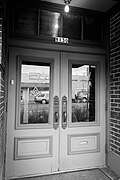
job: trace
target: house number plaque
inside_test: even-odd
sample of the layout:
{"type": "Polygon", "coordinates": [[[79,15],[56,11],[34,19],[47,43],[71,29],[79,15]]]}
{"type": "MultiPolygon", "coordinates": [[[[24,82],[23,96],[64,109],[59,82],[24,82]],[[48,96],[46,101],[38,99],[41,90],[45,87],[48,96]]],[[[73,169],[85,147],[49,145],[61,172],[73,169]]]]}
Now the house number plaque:
{"type": "Polygon", "coordinates": [[[69,39],[64,37],[55,37],[55,42],[64,43],[69,43],[69,39]]]}

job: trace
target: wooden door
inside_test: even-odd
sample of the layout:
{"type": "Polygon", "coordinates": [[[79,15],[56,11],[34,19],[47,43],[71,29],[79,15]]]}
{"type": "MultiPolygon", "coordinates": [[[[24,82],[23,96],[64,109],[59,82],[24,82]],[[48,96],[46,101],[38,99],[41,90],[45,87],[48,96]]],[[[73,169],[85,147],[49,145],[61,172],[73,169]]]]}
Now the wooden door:
{"type": "Polygon", "coordinates": [[[65,171],[97,167],[101,167],[105,165],[105,88],[104,65],[104,56],[71,53],[65,53],[15,48],[10,48],[9,63],[8,95],[7,132],[6,166],[5,169],[5,177],[9,178],[39,175],[65,171]]]}
{"type": "Polygon", "coordinates": [[[59,110],[59,77],[60,73],[59,70],[60,62],[59,57],[59,53],[55,52],[50,52],[37,50],[14,48],[10,48],[9,63],[8,91],[8,109],[7,118],[8,122],[7,129],[7,145],[6,158],[5,177],[7,178],[29,176],[54,172],[58,170],[58,165],[59,139],[58,116],[59,110]]]}
{"type": "MultiPolygon", "coordinates": [[[[104,58],[103,56],[91,55],[82,54],[62,53],[61,58],[61,97],[67,97],[67,108],[66,117],[67,115],[66,123],[66,127],[60,129],[60,170],[64,171],[67,170],[85,169],[86,168],[101,167],[105,165],[105,83],[104,58]]],[[[61,121],[64,123],[64,114],[61,121]]]]}

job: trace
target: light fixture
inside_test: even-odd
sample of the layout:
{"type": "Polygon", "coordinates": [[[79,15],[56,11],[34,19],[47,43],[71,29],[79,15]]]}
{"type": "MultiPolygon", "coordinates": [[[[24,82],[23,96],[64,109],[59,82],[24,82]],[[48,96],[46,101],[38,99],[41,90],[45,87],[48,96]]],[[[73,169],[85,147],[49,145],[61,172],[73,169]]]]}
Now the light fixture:
{"type": "Polygon", "coordinates": [[[64,0],[65,6],[64,10],[67,14],[69,11],[69,5],[71,1],[72,0],[64,0]]]}

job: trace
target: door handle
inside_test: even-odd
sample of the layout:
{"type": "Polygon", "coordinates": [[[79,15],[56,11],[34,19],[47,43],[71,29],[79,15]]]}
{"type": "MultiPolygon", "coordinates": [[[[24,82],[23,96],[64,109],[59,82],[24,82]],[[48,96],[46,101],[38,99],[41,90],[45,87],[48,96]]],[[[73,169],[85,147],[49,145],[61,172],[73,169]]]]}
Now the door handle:
{"type": "Polygon", "coordinates": [[[58,129],[59,123],[59,98],[60,97],[56,96],[55,95],[54,100],[53,113],[54,113],[53,116],[53,127],[56,131],[58,129]]]}
{"type": "Polygon", "coordinates": [[[68,97],[64,96],[62,98],[62,128],[65,129],[66,129],[67,125],[67,98],[68,97]]]}
{"type": "Polygon", "coordinates": [[[63,112],[63,122],[65,123],[67,119],[67,113],[65,112],[63,112]]]}
{"type": "Polygon", "coordinates": [[[59,119],[59,113],[57,112],[55,112],[54,116],[55,114],[55,123],[57,123],[59,119]]]}

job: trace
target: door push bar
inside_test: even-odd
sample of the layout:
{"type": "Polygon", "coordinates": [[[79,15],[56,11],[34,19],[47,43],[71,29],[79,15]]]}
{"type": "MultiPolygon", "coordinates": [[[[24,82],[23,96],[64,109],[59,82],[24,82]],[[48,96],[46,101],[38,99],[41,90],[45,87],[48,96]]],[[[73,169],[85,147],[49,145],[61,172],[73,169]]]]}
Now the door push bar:
{"type": "Polygon", "coordinates": [[[58,129],[59,123],[59,97],[57,96],[54,97],[54,101],[53,114],[54,112],[53,119],[53,127],[56,131],[58,129]]]}
{"type": "Polygon", "coordinates": [[[62,128],[65,129],[66,129],[67,125],[67,98],[68,97],[64,96],[62,98],[62,128]]]}

